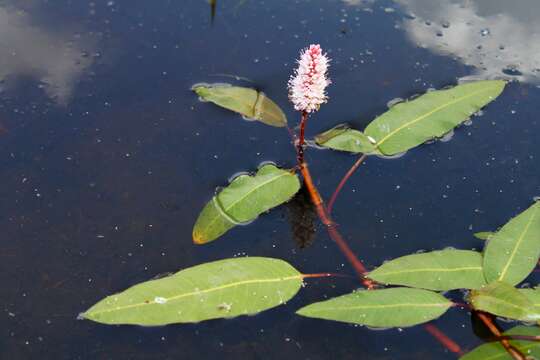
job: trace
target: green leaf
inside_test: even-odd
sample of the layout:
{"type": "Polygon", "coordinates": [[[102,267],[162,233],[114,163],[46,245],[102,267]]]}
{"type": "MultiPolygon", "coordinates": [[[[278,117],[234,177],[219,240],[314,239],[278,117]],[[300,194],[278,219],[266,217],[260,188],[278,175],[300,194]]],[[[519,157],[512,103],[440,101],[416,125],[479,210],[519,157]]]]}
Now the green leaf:
{"type": "Polygon", "coordinates": [[[212,102],[217,105],[240,114],[251,119],[257,120],[271,126],[280,127],[285,127],[287,124],[287,119],[281,108],[270,99],[263,93],[251,88],[232,86],[228,84],[196,84],[191,89],[198,94],[202,100],[212,102]]]}
{"type": "Polygon", "coordinates": [[[484,269],[486,280],[490,282],[497,280],[504,281],[510,284],[515,285],[524,280],[536,266],[540,255],[540,202],[536,202],[531,207],[512,219],[491,237],[484,250],[484,269]]]}
{"type": "Polygon", "coordinates": [[[224,189],[214,196],[210,202],[204,207],[195,224],[193,231],[193,241],[198,244],[203,244],[214,240],[235,226],[249,222],[255,219],[261,214],[291,199],[301,187],[297,176],[289,171],[280,169],[270,163],[261,167],[254,176],[242,175],[237,177],[224,189]]]}
{"type": "Polygon", "coordinates": [[[357,153],[362,153],[369,154],[377,152],[377,151],[374,145],[365,134],[360,131],[352,129],[345,124],[340,124],[333,128],[315,136],[315,140],[318,145],[335,150],[357,153]]]}
{"type": "Polygon", "coordinates": [[[473,234],[473,236],[481,240],[489,240],[492,236],[496,234],[495,232],[489,232],[485,231],[487,232],[478,232],[473,234]]]}
{"type": "Polygon", "coordinates": [[[525,289],[518,289],[520,293],[521,293],[527,297],[527,298],[532,304],[535,310],[535,311],[540,312],[540,288],[528,289],[523,288],[525,289]]]}
{"type": "Polygon", "coordinates": [[[385,263],[373,271],[369,273],[368,277],[380,283],[444,291],[456,289],[474,289],[479,288],[486,284],[483,273],[482,266],[482,257],[480,253],[472,251],[464,250],[447,249],[447,250],[429,252],[404,256],[385,263]]]}
{"type": "MultiPolygon", "coordinates": [[[[499,342],[489,342],[491,343],[484,344],[478,347],[461,357],[460,360],[513,360],[513,359],[499,342]]],[[[534,358],[540,358],[540,342],[519,340],[510,340],[511,344],[527,356],[531,356],[534,358]]],[[[503,333],[506,335],[515,335],[536,336],[540,336],[540,328],[527,326],[517,326],[503,333]]]]}
{"type": "Polygon", "coordinates": [[[190,323],[219,318],[228,318],[243,315],[255,314],[282,304],[292,298],[301,289],[303,275],[286,262],[277,259],[257,257],[247,257],[221,260],[192,267],[167,277],[138,284],[122,292],[103,299],[80,316],[83,318],[106,324],[127,324],[155,326],[177,323],[190,323]]]}
{"type": "Polygon", "coordinates": [[[437,293],[422,289],[400,288],[391,288],[379,290],[362,290],[346,295],[309,305],[299,310],[297,314],[308,317],[365,325],[373,327],[399,327],[410,326],[430,321],[442,315],[453,303],[437,293]]]}
{"type": "Polygon", "coordinates": [[[446,90],[431,91],[413,100],[397,104],[388,111],[377,118],[367,126],[364,133],[376,140],[378,149],[384,154],[393,155],[406,151],[431,139],[441,137],[458,125],[465,121],[471,116],[497,97],[503,90],[506,82],[497,80],[488,80],[462,84],[446,90]]]}
{"type": "Polygon", "coordinates": [[[508,283],[496,281],[478,290],[472,290],[470,297],[470,301],[473,307],[477,310],[484,311],[502,317],[524,321],[538,321],[540,314],[531,301],[521,292],[508,283]]]}

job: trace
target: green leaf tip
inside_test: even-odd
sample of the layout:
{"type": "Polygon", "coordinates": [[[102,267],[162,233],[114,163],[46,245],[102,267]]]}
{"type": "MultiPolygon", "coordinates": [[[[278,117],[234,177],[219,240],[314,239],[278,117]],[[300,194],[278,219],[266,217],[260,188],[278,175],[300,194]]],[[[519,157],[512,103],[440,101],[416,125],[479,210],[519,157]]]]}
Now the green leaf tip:
{"type": "Polygon", "coordinates": [[[192,235],[194,243],[203,244],[213,241],[234,227],[254,220],[263,213],[290,200],[300,190],[300,182],[297,175],[288,170],[280,169],[272,164],[264,164],[255,175],[241,175],[235,178],[230,184],[211,199],[202,210],[194,226],[192,235]]]}
{"type": "Polygon", "coordinates": [[[376,140],[377,148],[385,155],[396,155],[422,144],[431,139],[441,137],[472,116],[502,93],[506,83],[501,80],[485,80],[460,84],[449,89],[431,91],[412,100],[397,104],[371,122],[366,128],[364,133],[376,140]]]}
{"type": "Polygon", "coordinates": [[[204,101],[208,101],[226,109],[236,112],[247,118],[256,120],[268,125],[276,127],[285,127],[287,124],[287,119],[284,113],[279,106],[266,96],[264,93],[251,88],[241,87],[223,83],[211,84],[200,83],[193,85],[191,89],[204,101]]]}
{"type": "Polygon", "coordinates": [[[302,286],[304,276],[284,260],[260,257],[228,258],[227,259],[206,263],[182,270],[168,277],[145,282],[135,285],[120,293],[109,296],[100,301],[80,316],[80,318],[111,325],[124,324],[151,326],[158,326],[176,323],[192,323],[206,320],[256,314],[260,312],[283,304],[295,295],[302,286]]]}
{"type": "Polygon", "coordinates": [[[446,291],[456,289],[474,289],[479,288],[486,284],[483,273],[482,264],[482,255],[478,252],[466,250],[446,249],[445,250],[409,255],[398,258],[387,262],[368,274],[368,277],[380,283],[405,286],[442,291],[446,291]]]}
{"type": "Polygon", "coordinates": [[[379,152],[376,149],[374,140],[369,137],[362,132],[351,128],[346,124],[340,124],[335,127],[315,136],[315,142],[320,146],[331,149],[345,152],[371,154],[379,152]]]}
{"type": "Polygon", "coordinates": [[[540,256],[540,203],[536,201],[533,205],[512,219],[493,235],[490,238],[484,250],[484,262],[483,262],[485,277],[488,282],[498,281],[505,281],[512,285],[516,285],[525,279],[535,268],[540,256]]]}
{"type": "Polygon", "coordinates": [[[496,281],[485,286],[478,290],[472,290],[470,297],[470,304],[477,310],[484,311],[502,317],[523,321],[536,321],[540,320],[540,312],[534,305],[526,294],[520,291],[509,284],[501,281],[496,281]]]}
{"type": "Polygon", "coordinates": [[[383,328],[412,326],[430,321],[444,314],[454,303],[437,293],[422,289],[403,288],[399,287],[379,290],[363,290],[306,306],[297,311],[298,315],[308,317],[383,328]]]}

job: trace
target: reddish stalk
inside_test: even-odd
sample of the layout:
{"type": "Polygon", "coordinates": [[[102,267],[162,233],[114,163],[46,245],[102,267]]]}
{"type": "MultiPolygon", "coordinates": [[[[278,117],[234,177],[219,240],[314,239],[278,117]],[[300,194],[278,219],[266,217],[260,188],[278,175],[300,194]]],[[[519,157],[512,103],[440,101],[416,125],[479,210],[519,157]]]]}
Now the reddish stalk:
{"type": "Polygon", "coordinates": [[[344,274],[330,273],[316,273],[312,274],[304,274],[303,273],[302,278],[317,278],[336,277],[351,277],[349,276],[344,274]]]}
{"type": "Polygon", "coordinates": [[[354,173],[367,157],[367,155],[363,154],[354,164],[345,175],[341,180],[337,187],[336,188],[329,201],[327,207],[328,213],[331,214],[332,212],[333,206],[340,192],[348,180],[354,173]]]}
{"type": "Polygon", "coordinates": [[[425,324],[424,327],[428,333],[429,333],[437,340],[446,348],[450,351],[460,356],[464,354],[460,346],[451,339],[444,333],[433,324],[425,324]]]}
{"type": "Polygon", "coordinates": [[[305,137],[305,129],[308,117],[308,113],[305,111],[303,111],[301,120],[300,125],[300,134],[296,144],[297,148],[297,160],[298,164],[303,164],[304,162],[305,137]]]}
{"type": "Polygon", "coordinates": [[[498,340],[502,339],[513,340],[520,340],[527,341],[536,342],[540,341],[540,336],[517,335],[503,335],[499,337],[498,336],[498,340]]]}
{"type": "Polygon", "coordinates": [[[477,312],[478,317],[486,326],[498,340],[512,358],[516,360],[527,360],[527,358],[520,350],[516,348],[510,343],[508,339],[505,339],[501,332],[493,320],[492,315],[482,312],[477,312]]]}
{"type": "MultiPolygon", "coordinates": [[[[333,195],[331,201],[330,206],[326,207],[320,194],[313,181],[307,165],[304,160],[305,130],[308,114],[302,111],[302,117],[300,127],[300,135],[298,141],[293,134],[293,140],[297,141],[296,145],[298,165],[304,179],[304,182],[319,218],[326,227],[328,233],[331,238],[338,246],[341,251],[355,270],[363,285],[369,290],[373,289],[377,284],[365,276],[367,270],[363,263],[358,259],[339,232],[335,223],[332,219],[330,215],[332,207],[340,191],[350,177],[366,158],[366,155],[361,156],[341,181],[333,195]]],[[[462,355],[462,351],[459,345],[457,344],[433,324],[426,324],[424,328],[446,348],[450,351],[457,354],[462,355]]],[[[309,274],[304,277],[324,277],[331,276],[330,274],[309,274]]]]}

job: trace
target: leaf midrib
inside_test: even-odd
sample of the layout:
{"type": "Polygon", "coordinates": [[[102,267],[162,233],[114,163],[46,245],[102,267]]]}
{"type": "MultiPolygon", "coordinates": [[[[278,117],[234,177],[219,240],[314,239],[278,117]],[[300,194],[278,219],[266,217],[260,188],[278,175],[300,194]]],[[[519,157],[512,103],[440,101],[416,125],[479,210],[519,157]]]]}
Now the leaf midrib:
{"type": "Polygon", "coordinates": [[[511,263],[516,254],[519,247],[524,238],[527,233],[529,228],[532,223],[537,211],[538,207],[535,207],[533,212],[529,219],[525,228],[521,234],[505,266],[498,279],[498,280],[503,281],[503,280],[507,273],[511,263]]]}
{"type": "Polygon", "coordinates": [[[453,272],[471,270],[482,270],[482,267],[478,266],[474,266],[476,267],[469,267],[453,268],[447,269],[449,268],[429,268],[409,269],[396,271],[382,272],[379,274],[374,274],[377,276],[384,276],[400,274],[408,273],[421,272],[453,272]]]}
{"type": "Polygon", "coordinates": [[[328,308],[309,310],[309,312],[316,312],[333,311],[352,310],[375,309],[383,309],[401,307],[449,307],[453,304],[449,303],[430,303],[426,304],[408,303],[403,303],[401,304],[396,304],[374,305],[370,305],[354,306],[334,308],[328,308]]]}
{"type": "MultiPolygon", "coordinates": [[[[165,303],[167,303],[186,297],[203,294],[210,293],[215,291],[222,290],[233,287],[252,284],[259,283],[268,283],[286,281],[303,278],[302,274],[297,275],[279,278],[271,279],[255,279],[240,281],[228,284],[222,285],[217,287],[194,291],[170,297],[162,297],[166,300],[165,303]]],[[[93,315],[106,313],[125,310],[128,309],[148,305],[157,304],[153,299],[152,301],[139,303],[116,307],[112,309],[108,309],[97,311],[89,312],[93,315]]]]}
{"type": "Polygon", "coordinates": [[[455,99],[452,101],[444,104],[430,111],[425,114],[414,119],[409,122],[402,125],[386,135],[382,139],[377,142],[378,147],[384,143],[388,138],[392,136],[396,133],[404,129],[404,128],[414,124],[439,111],[440,111],[447,107],[464,100],[477,95],[481,93],[485,92],[494,88],[494,87],[488,87],[459,98],[455,99]]]}
{"type": "MultiPolygon", "coordinates": [[[[286,172],[284,173],[279,175],[272,178],[265,182],[261,183],[253,189],[248,192],[243,196],[236,201],[230,204],[229,206],[222,209],[228,217],[234,218],[227,212],[229,211],[235,206],[261,187],[270,183],[282,177],[287,175],[291,175],[290,173],[286,172]]],[[[207,227],[207,228],[211,228],[213,225],[221,215],[222,216],[224,217],[221,213],[220,216],[215,216],[209,223],[207,227]]],[[[253,179],[256,179],[256,175],[252,176],[246,175],[253,179]]],[[[219,194],[215,196],[215,197],[219,196],[219,194]]],[[[222,206],[219,204],[215,204],[220,206],[222,206]]],[[[226,220],[230,221],[229,219],[226,220]]]]}

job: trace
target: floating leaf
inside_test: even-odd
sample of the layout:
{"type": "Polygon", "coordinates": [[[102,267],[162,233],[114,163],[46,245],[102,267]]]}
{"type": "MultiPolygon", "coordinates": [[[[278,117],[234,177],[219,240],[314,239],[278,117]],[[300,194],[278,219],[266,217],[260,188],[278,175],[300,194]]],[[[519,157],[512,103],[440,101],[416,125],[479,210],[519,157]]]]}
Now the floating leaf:
{"type": "Polygon", "coordinates": [[[531,301],[526,296],[511,285],[500,281],[496,281],[478,290],[472,290],[470,297],[470,301],[473,307],[477,310],[484,311],[502,317],[524,321],[536,321],[540,318],[540,314],[531,301]]]}
{"type": "Polygon", "coordinates": [[[344,151],[355,153],[362,153],[369,154],[377,151],[374,145],[366,135],[360,131],[352,129],[345,124],[341,124],[316,136],[315,135],[315,140],[318,145],[335,150],[344,151]]]}
{"type": "MultiPolygon", "coordinates": [[[[460,360],[513,360],[513,359],[504,348],[500,342],[492,342],[490,343],[484,344],[478,347],[461,357],[460,360]]],[[[535,358],[540,358],[540,342],[519,340],[510,340],[510,344],[512,345],[525,355],[535,358]]],[[[540,327],[521,326],[517,326],[503,333],[505,335],[509,335],[540,336],[540,327]]]]}
{"type": "Polygon", "coordinates": [[[287,119],[281,108],[270,99],[263,93],[251,88],[232,86],[228,84],[196,84],[192,88],[203,100],[212,102],[215,104],[238,113],[252,119],[258,120],[268,125],[278,127],[285,127],[287,124],[287,119]]]}
{"type": "Polygon", "coordinates": [[[410,326],[430,321],[442,315],[453,303],[437,293],[422,289],[400,288],[391,288],[379,290],[362,290],[346,295],[309,305],[299,310],[297,314],[308,317],[365,325],[375,327],[397,327],[410,326]]]}
{"type": "Polygon", "coordinates": [[[472,251],[464,250],[447,249],[447,250],[429,252],[404,256],[385,263],[373,271],[368,274],[369,278],[381,283],[444,291],[463,288],[468,289],[474,289],[479,288],[486,284],[483,273],[482,266],[482,257],[480,253],[472,251]]]}
{"type": "Polygon", "coordinates": [[[540,288],[531,289],[527,289],[523,288],[525,289],[519,289],[519,292],[526,296],[527,298],[532,304],[536,311],[540,312],[540,288]]]}
{"type": "Polygon", "coordinates": [[[476,232],[478,233],[474,233],[473,236],[481,240],[489,240],[494,234],[495,236],[495,232],[476,232]]]}
{"type": "Polygon", "coordinates": [[[535,267],[538,261],[540,254],[540,202],[537,202],[529,208],[511,220],[498,231],[490,240],[487,244],[484,253],[484,269],[486,280],[490,282],[497,280],[504,281],[512,285],[516,285],[525,279],[535,267]]]}
{"type": "Polygon", "coordinates": [[[277,259],[257,257],[246,257],[221,260],[199,265],[181,271],[171,276],[138,284],[122,292],[103,299],[80,316],[83,318],[106,324],[130,324],[152,326],[164,325],[174,323],[189,323],[218,318],[226,318],[257,313],[280,305],[292,298],[301,288],[303,275],[286,262],[277,259]]]}
{"type": "Polygon", "coordinates": [[[429,92],[413,100],[397,104],[388,111],[377,118],[367,126],[364,133],[376,140],[378,149],[386,155],[394,155],[408,150],[433,138],[441,137],[471,116],[497,97],[503,90],[506,82],[497,80],[488,80],[462,84],[449,89],[429,92]]]}
{"type": "Polygon", "coordinates": [[[203,244],[214,240],[235,226],[254,220],[261,214],[291,199],[301,186],[297,176],[289,171],[280,169],[270,163],[261,167],[254,176],[242,175],[237,177],[224,189],[216,195],[212,199],[204,208],[198,218],[193,230],[193,241],[198,244],[203,244]]]}

